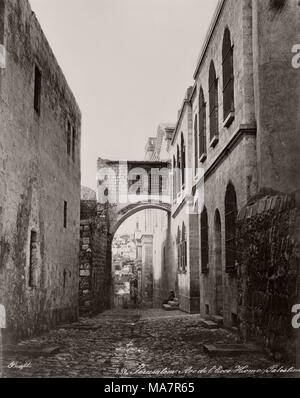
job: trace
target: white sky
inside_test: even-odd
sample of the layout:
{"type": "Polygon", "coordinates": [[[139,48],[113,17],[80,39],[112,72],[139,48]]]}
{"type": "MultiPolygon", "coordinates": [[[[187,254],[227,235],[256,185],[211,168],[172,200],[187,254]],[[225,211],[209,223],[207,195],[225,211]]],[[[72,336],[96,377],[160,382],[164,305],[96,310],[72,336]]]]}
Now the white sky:
{"type": "Polygon", "coordinates": [[[36,14],[82,111],[82,184],[96,189],[96,163],[98,157],[114,159],[143,159],[147,137],[156,135],[157,125],[162,122],[176,122],[177,112],[182,103],[187,87],[193,83],[193,74],[200,51],[218,0],[30,0],[32,8],[36,14]]]}

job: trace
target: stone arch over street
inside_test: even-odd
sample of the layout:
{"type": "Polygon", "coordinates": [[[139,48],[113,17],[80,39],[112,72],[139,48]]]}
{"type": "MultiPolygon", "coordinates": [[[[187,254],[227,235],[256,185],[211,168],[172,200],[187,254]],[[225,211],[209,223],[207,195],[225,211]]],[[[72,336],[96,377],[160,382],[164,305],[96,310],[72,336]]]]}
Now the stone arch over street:
{"type": "MultiPolygon", "coordinates": [[[[147,210],[161,210],[171,215],[171,205],[169,184],[170,176],[170,163],[157,161],[114,161],[99,159],[97,173],[97,199],[81,200],[81,252],[79,302],[81,314],[93,314],[112,307],[113,286],[112,281],[112,242],[119,227],[129,218],[135,214],[147,210]]],[[[152,271],[151,266],[143,276],[143,280],[150,280],[152,271]]],[[[146,245],[151,243],[145,241],[146,245]]]]}
{"type": "Polygon", "coordinates": [[[166,203],[156,203],[142,202],[126,206],[117,212],[115,217],[113,217],[113,220],[109,227],[109,232],[112,239],[119,228],[127,219],[131,217],[135,214],[143,211],[148,209],[159,210],[166,212],[171,215],[171,208],[170,204],[166,203]]]}

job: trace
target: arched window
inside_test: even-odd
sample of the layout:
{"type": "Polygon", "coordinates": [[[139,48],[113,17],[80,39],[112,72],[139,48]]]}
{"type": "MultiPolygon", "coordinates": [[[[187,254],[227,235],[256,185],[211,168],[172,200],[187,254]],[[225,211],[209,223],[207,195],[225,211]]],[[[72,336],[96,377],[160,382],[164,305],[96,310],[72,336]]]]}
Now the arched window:
{"type": "Polygon", "coordinates": [[[226,192],[225,201],[225,231],[226,253],[226,272],[230,273],[235,271],[236,253],[236,227],[237,209],[237,205],[236,194],[234,186],[230,183],[227,188],[226,192]]]}
{"type": "Polygon", "coordinates": [[[231,37],[230,32],[227,27],[224,33],[222,53],[223,67],[223,102],[224,120],[226,120],[229,115],[234,112],[234,81],[233,58],[233,47],[231,43],[231,37]]]}
{"type": "Polygon", "coordinates": [[[186,151],[184,137],[182,132],[181,137],[181,177],[182,187],[184,187],[185,183],[185,177],[186,159],[186,151]]]}
{"type": "Polygon", "coordinates": [[[179,191],[180,193],[181,183],[181,152],[179,147],[177,144],[177,185],[176,194],[178,195],[179,191]]]}
{"type": "Polygon", "coordinates": [[[199,99],[199,152],[200,160],[205,161],[204,157],[206,157],[207,150],[206,145],[206,104],[204,98],[203,90],[201,86],[200,90],[199,99]]]}
{"type": "Polygon", "coordinates": [[[204,208],[201,214],[201,263],[201,267],[202,273],[207,273],[209,270],[209,253],[208,232],[208,217],[206,208],[204,206],[204,208]]]}
{"type": "Polygon", "coordinates": [[[212,61],[210,66],[209,77],[209,95],[210,117],[210,135],[211,145],[214,146],[218,141],[219,132],[218,113],[219,115],[218,108],[218,80],[216,76],[215,66],[214,65],[213,61],[212,61]]]}
{"type": "Polygon", "coordinates": [[[182,271],[185,272],[186,272],[187,266],[187,241],[186,228],[184,223],[183,222],[182,231],[182,240],[181,244],[182,250],[181,248],[182,260],[182,271]]]}
{"type": "Polygon", "coordinates": [[[173,157],[173,199],[174,201],[177,195],[176,188],[176,160],[174,155],[173,157]]]}
{"type": "Polygon", "coordinates": [[[197,175],[198,167],[198,131],[198,119],[196,114],[194,121],[194,159],[195,175],[197,175]]]}
{"type": "Polygon", "coordinates": [[[179,227],[178,227],[176,240],[177,248],[177,263],[178,271],[180,272],[182,267],[181,260],[182,260],[181,255],[181,232],[179,227]]]}

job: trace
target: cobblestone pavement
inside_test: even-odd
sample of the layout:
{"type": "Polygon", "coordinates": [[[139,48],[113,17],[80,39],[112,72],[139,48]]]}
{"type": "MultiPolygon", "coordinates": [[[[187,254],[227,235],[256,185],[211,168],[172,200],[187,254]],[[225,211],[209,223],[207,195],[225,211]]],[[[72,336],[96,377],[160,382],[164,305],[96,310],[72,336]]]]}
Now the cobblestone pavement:
{"type": "MultiPolygon", "coordinates": [[[[243,355],[236,357],[223,357],[213,358],[204,353],[203,344],[212,343],[234,343],[236,339],[235,335],[223,329],[209,330],[199,326],[199,316],[191,316],[180,313],[167,313],[160,310],[152,310],[139,313],[133,310],[119,312],[107,312],[92,319],[83,319],[79,322],[88,329],[61,328],[50,332],[40,337],[21,343],[25,345],[40,344],[60,347],[60,352],[51,357],[40,357],[32,359],[22,356],[15,356],[5,357],[3,365],[4,377],[29,378],[62,378],[137,377],[174,377],[254,377],[247,373],[224,373],[225,370],[232,370],[239,366],[247,366],[251,369],[266,369],[275,364],[262,354],[248,355],[243,355]]],[[[267,375],[259,373],[255,377],[280,377],[280,374],[267,375]]],[[[287,377],[297,377],[294,373],[287,377]]]]}

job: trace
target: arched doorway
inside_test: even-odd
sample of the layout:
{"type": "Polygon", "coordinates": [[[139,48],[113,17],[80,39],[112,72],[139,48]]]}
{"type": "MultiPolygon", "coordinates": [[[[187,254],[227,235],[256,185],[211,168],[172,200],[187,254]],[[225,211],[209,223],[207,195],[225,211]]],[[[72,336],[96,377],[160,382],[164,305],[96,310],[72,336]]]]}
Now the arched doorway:
{"type": "Polygon", "coordinates": [[[168,281],[170,264],[168,252],[169,248],[170,226],[170,207],[165,204],[151,204],[139,203],[139,204],[122,209],[110,225],[111,237],[111,246],[112,254],[111,258],[112,280],[112,307],[116,309],[139,308],[151,308],[156,307],[158,302],[161,304],[165,298],[163,293],[166,288],[166,281],[168,281]],[[129,258],[125,253],[126,249],[131,245],[135,245],[136,258],[129,258]],[[124,231],[127,230],[127,224],[131,226],[131,232],[127,231],[129,236],[124,236],[124,231]],[[123,237],[119,234],[123,230],[123,237]],[[132,227],[133,223],[135,227],[133,231],[132,227]],[[139,219],[140,223],[135,222],[139,219]]]}
{"type": "Polygon", "coordinates": [[[225,238],[226,240],[225,244],[226,250],[226,272],[230,274],[235,272],[236,266],[236,229],[237,207],[237,201],[236,192],[234,186],[230,182],[227,187],[225,199],[225,238]]]}
{"type": "Polygon", "coordinates": [[[216,210],[215,214],[214,223],[214,258],[215,266],[216,300],[216,315],[223,316],[223,283],[222,260],[222,244],[221,223],[221,219],[219,210],[216,210]]]}

